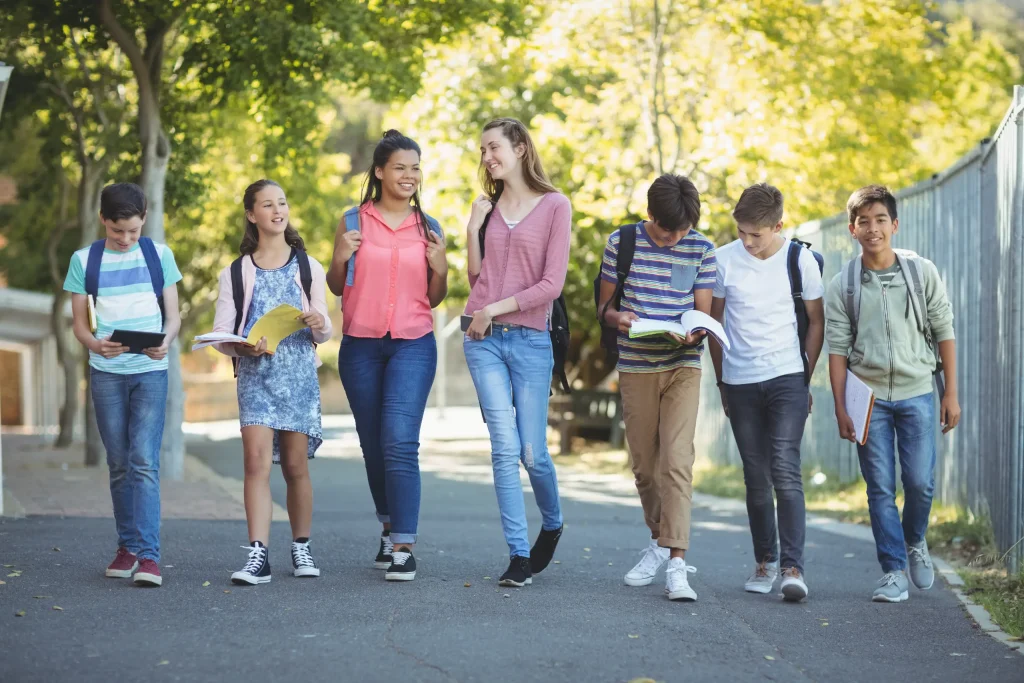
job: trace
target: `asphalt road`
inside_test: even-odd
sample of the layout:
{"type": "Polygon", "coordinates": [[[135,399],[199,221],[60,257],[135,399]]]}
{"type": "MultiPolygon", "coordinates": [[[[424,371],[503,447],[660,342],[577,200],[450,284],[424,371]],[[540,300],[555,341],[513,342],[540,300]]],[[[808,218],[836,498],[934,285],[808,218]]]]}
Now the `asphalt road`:
{"type": "MultiPolygon", "coordinates": [[[[663,574],[648,588],[628,588],[621,581],[646,541],[640,510],[626,497],[615,498],[599,477],[578,477],[562,506],[567,526],[554,564],[524,589],[499,588],[496,580],[508,563],[486,459],[439,456],[424,477],[417,580],[407,584],[388,584],[372,565],[379,535],[360,459],[323,457],[311,463],[315,489],[313,551],[324,572],[320,579],[295,579],[290,575],[288,522],[275,520],[270,547],[274,579],[267,585],[247,589],[231,585],[228,576],[245,561],[246,530],[243,522],[166,521],[163,526],[164,587],[146,590],[102,575],[114,546],[112,520],[35,518],[0,521],[0,558],[5,566],[0,593],[0,681],[248,681],[628,681],[641,677],[662,681],[1024,681],[1024,658],[978,631],[940,580],[929,592],[913,591],[908,604],[872,604],[868,598],[879,573],[871,544],[811,529],[806,557],[810,600],[796,605],[742,591],[752,558],[744,517],[702,509],[695,511],[690,561],[699,571],[690,580],[700,599],[695,603],[671,603],[663,596],[663,574]]],[[[222,475],[242,476],[238,441],[193,442],[189,449],[222,475]]],[[[275,471],[274,496],[284,506],[284,485],[275,471]]],[[[529,495],[531,535],[540,522],[529,495]]]]}

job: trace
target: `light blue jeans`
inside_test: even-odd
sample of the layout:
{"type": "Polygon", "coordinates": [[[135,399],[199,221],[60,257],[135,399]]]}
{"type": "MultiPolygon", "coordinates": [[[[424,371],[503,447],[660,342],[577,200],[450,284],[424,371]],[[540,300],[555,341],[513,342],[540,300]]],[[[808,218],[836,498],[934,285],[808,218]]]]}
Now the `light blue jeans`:
{"type": "Polygon", "coordinates": [[[548,332],[519,327],[499,327],[495,325],[493,334],[479,341],[464,339],[464,352],[490,434],[494,482],[503,529],[511,556],[529,557],[530,551],[524,496],[520,480],[519,462],[526,467],[545,530],[557,530],[562,524],[556,472],[547,447],[547,415],[553,365],[551,342],[548,332]]]}
{"type": "Polygon", "coordinates": [[[928,526],[934,488],[934,471],[936,460],[936,415],[933,395],[929,393],[902,401],[890,402],[875,399],[866,444],[858,447],[861,470],[866,483],[870,517],[878,558],[884,572],[907,569],[908,562],[905,544],[916,544],[924,539],[928,526]],[[902,522],[895,502],[896,490],[895,459],[898,450],[905,503],[902,522]]]}
{"type": "Polygon", "coordinates": [[[101,439],[107,454],[111,495],[119,545],[142,559],[160,560],[160,495],[159,466],[167,393],[167,371],[163,370],[134,374],[117,374],[91,369],[91,392],[101,439]]]}

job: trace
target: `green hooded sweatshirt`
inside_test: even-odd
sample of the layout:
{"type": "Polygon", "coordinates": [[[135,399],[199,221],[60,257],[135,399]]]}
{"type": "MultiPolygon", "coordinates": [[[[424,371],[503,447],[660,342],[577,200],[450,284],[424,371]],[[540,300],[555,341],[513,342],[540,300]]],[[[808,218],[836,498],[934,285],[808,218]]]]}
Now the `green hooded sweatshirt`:
{"type": "MultiPolygon", "coordinates": [[[[861,306],[857,337],[855,342],[846,310],[842,273],[836,275],[829,284],[826,295],[826,337],[830,354],[847,357],[849,370],[868,385],[874,392],[876,398],[890,402],[903,400],[930,393],[936,364],[935,355],[917,326],[910,298],[912,293],[902,272],[896,272],[888,286],[883,286],[875,272],[865,269],[866,279],[861,285],[861,306]]],[[[953,316],[944,285],[934,264],[927,259],[916,257],[921,261],[928,315],[936,343],[954,339],[953,316]]]]}

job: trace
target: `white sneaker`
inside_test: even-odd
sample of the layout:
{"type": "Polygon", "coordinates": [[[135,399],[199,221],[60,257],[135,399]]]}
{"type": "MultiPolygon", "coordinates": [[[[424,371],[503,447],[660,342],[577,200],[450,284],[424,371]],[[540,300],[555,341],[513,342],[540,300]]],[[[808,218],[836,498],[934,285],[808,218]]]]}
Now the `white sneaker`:
{"type": "Polygon", "coordinates": [[[646,586],[652,583],[659,569],[669,559],[670,549],[657,546],[657,541],[651,540],[650,545],[641,552],[642,558],[625,576],[624,580],[626,585],[633,586],[646,586]]]}
{"type": "Polygon", "coordinates": [[[782,573],[781,591],[785,600],[792,602],[798,602],[804,599],[808,596],[808,588],[804,580],[800,571],[794,567],[787,567],[782,573]]]}
{"type": "Polygon", "coordinates": [[[670,558],[666,573],[666,586],[665,591],[669,600],[697,601],[697,596],[688,583],[687,574],[697,572],[696,568],[687,564],[682,558],[670,558]]]}
{"type": "Polygon", "coordinates": [[[771,592],[779,572],[779,564],[777,561],[771,563],[763,562],[755,566],[755,570],[745,583],[745,591],[753,593],[767,594],[771,592]]]}

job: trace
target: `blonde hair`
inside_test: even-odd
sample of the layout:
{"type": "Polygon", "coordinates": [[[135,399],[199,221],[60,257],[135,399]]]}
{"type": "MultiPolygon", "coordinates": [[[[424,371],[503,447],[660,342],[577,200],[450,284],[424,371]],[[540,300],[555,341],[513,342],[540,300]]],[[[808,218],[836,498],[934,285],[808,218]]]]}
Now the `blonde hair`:
{"type": "MultiPolygon", "coordinates": [[[[522,159],[524,181],[529,189],[539,193],[558,192],[549,179],[544,170],[535,146],[525,125],[519,120],[512,118],[499,118],[491,121],[484,126],[483,132],[500,128],[505,138],[509,140],[514,151],[521,143],[525,148],[525,153],[522,159]]],[[[480,176],[483,189],[488,196],[494,199],[504,190],[504,181],[500,180],[495,181],[481,159],[480,168],[480,176]]]]}

